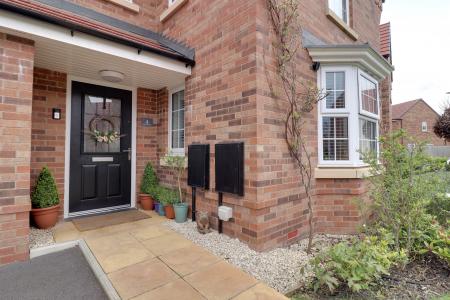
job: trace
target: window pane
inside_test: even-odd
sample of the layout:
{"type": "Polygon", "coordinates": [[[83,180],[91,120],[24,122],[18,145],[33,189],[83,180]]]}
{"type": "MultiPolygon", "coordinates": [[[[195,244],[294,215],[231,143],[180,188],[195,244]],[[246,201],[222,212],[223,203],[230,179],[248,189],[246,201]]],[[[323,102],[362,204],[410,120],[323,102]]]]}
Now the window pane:
{"type": "Polygon", "coordinates": [[[337,140],[336,143],[336,160],[348,160],[349,158],[349,151],[348,140],[337,140]]]}
{"type": "Polygon", "coordinates": [[[83,151],[89,153],[120,152],[120,137],[113,142],[103,139],[106,139],[114,133],[120,136],[121,128],[121,99],[112,99],[88,95],[87,94],[84,98],[83,127],[83,151]]]}
{"type": "Polygon", "coordinates": [[[323,149],[323,160],[337,161],[342,160],[349,160],[348,130],[348,118],[344,117],[323,117],[322,120],[323,149]]]}
{"type": "Polygon", "coordinates": [[[343,72],[336,72],[335,75],[335,81],[336,79],[335,88],[337,90],[345,90],[345,73],[343,72]]]}
{"type": "Polygon", "coordinates": [[[171,148],[176,149],[184,148],[184,90],[172,94],[172,101],[171,110],[172,108],[171,116],[172,120],[171,127],[171,148]]]}
{"type": "Polygon", "coordinates": [[[335,151],[334,153],[335,145],[335,141],[333,140],[324,140],[323,143],[323,159],[326,160],[335,160],[335,151]]]}
{"type": "Polygon", "coordinates": [[[377,152],[377,136],[378,138],[377,126],[376,122],[371,121],[364,119],[360,119],[359,123],[360,125],[360,159],[362,159],[364,154],[371,152],[376,154],[377,152]]]}
{"type": "Polygon", "coordinates": [[[328,117],[324,117],[323,120],[323,137],[326,138],[334,138],[334,118],[328,117]]]}
{"type": "Polygon", "coordinates": [[[377,85],[373,82],[369,80],[365,77],[364,76],[360,76],[360,81],[359,83],[361,87],[361,95],[362,109],[367,112],[378,115],[378,108],[377,89],[377,85]]]}
{"type": "Polygon", "coordinates": [[[345,108],[345,72],[326,72],[326,90],[327,94],[326,101],[326,108],[331,109],[341,108],[345,108]]]}
{"type": "Polygon", "coordinates": [[[347,138],[348,136],[348,119],[346,118],[335,118],[336,126],[336,138],[347,138]]]}
{"type": "Polygon", "coordinates": [[[349,0],[329,0],[329,8],[339,17],[345,22],[347,23],[348,18],[347,17],[347,1],[349,0]]]}

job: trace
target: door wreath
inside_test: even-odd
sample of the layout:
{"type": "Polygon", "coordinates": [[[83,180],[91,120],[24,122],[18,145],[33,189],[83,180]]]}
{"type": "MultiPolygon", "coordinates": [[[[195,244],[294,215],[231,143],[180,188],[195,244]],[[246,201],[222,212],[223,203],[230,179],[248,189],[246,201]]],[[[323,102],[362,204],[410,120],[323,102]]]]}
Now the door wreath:
{"type": "Polygon", "coordinates": [[[86,134],[90,135],[95,142],[110,144],[117,142],[120,138],[124,136],[125,135],[120,135],[115,129],[114,123],[109,119],[103,116],[95,116],[90,120],[89,125],[89,131],[86,132],[86,134]],[[107,131],[103,131],[97,130],[96,125],[99,122],[105,122],[109,124],[111,128],[111,130],[107,131]]]}

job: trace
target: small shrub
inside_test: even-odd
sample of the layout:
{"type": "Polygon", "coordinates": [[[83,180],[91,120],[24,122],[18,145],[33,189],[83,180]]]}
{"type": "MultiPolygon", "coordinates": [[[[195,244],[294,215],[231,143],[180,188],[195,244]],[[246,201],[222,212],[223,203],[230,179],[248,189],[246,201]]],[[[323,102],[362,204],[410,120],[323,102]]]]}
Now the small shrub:
{"type": "Polygon", "coordinates": [[[447,162],[447,158],[436,157],[432,157],[425,155],[424,156],[424,157],[416,162],[415,169],[420,172],[423,173],[427,173],[432,172],[441,171],[446,169],[447,162]]]}
{"type": "Polygon", "coordinates": [[[177,180],[179,198],[181,202],[183,199],[181,184],[181,177],[185,170],[186,166],[187,159],[185,156],[175,155],[171,153],[169,153],[163,158],[168,167],[172,170],[173,173],[177,180]]]}
{"type": "Polygon", "coordinates": [[[158,185],[158,179],[154,170],[150,162],[146,165],[144,172],[142,181],[141,186],[141,191],[142,193],[152,195],[152,191],[154,187],[158,185]]]}
{"type": "Polygon", "coordinates": [[[419,254],[432,253],[448,264],[450,267],[450,228],[445,229],[442,227],[435,225],[437,224],[431,224],[429,232],[428,230],[427,240],[424,240],[421,248],[418,252],[419,254]]]}
{"type": "Polygon", "coordinates": [[[35,188],[31,196],[31,200],[33,208],[45,208],[53,206],[59,204],[59,198],[57,189],[55,181],[50,171],[46,166],[41,171],[37,179],[35,188]]]}
{"type": "Polygon", "coordinates": [[[162,186],[157,185],[153,190],[154,197],[158,200],[158,202],[164,205],[166,205],[175,204],[179,202],[178,194],[175,190],[162,186]]]}
{"type": "Polygon", "coordinates": [[[337,244],[324,251],[314,258],[312,262],[313,270],[315,275],[314,288],[316,290],[325,286],[332,292],[339,286],[343,284],[347,285],[353,292],[369,289],[383,275],[387,275],[391,266],[406,261],[406,255],[404,251],[398,252],[391,250],[392,243],[392,236],[388,239],[381,239],[371,236],[360,240],[354,239],[351,243],[343,242],[337,244]]]}
{"type": "Polygon", "coordinates": [[[427,213],[431,215],[436,217],[437,221],[443,226],[446,226],[450,219],[450,197],[448,197],[446,193],[438,193],[430,200],[426,206],[427,213]]]}

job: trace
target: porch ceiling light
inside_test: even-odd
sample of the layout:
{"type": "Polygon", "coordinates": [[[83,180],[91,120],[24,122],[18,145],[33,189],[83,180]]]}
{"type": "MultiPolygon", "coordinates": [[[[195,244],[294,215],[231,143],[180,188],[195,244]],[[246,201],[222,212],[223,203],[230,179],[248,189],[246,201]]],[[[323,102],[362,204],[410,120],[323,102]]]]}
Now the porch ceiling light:
{"type": "Polygon", "coordinates": [[[103,80],[116,83],[124,80],[125,76],[123,73],[117,71],[109,70],[101,70],[99,73],[103,80]]]}

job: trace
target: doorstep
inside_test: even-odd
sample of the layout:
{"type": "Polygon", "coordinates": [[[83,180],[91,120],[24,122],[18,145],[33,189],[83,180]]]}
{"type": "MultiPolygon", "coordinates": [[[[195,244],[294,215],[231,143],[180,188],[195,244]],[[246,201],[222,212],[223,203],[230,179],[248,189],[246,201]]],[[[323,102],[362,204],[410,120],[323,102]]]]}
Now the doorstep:
{"type": "Polygon", "coordinates": [[[60,243],[83,238],[104,272],[122,299],[238,299],[242,300],[259,299],[287,299],[286,297],[244,272],[206,250],[196,245],[181,235],[161,224],[168,220],[152,212],[143,211],[151,216],[151,218],[133,222],[121,224],[83,232],[79,232],[71,221],[59,223],[53,230],[55,242],[60,243]]]}

